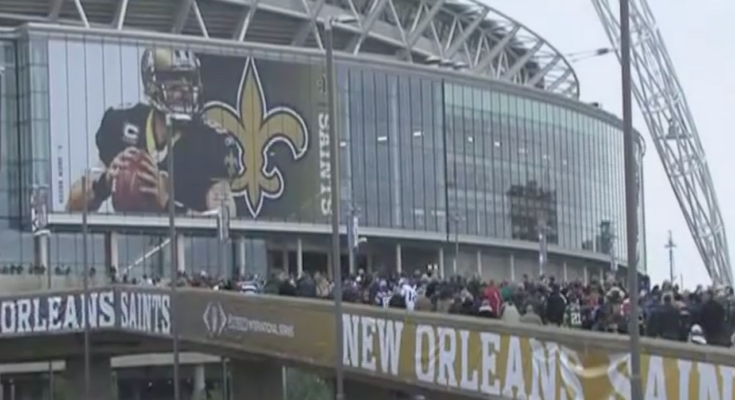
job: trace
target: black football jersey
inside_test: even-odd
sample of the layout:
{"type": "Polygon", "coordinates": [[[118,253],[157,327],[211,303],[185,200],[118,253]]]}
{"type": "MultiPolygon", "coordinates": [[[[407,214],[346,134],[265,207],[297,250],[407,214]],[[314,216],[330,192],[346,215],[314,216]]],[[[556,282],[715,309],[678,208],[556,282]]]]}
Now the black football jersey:
{"type": "MultiPolygon", "coordinates": [[[[242,159],[244,153],[240,143],[234,135],[199,117],[195,117],[192,121],[176,125],[173,144],[175,197],[178,207],[201,212],[207,209],[206,196],[213,184],[221,180],[228,180],[242,173],[244,169],[242,159]]],[[[172,152],[164,145],[156,145],[154,125],[155,110],[147,104],[140,103],[128,108],[111,108],[106,111],[96,135],[96,143],[101,161],[108,167],[119,153],[132,146],[147,152],[158,164],[159,171],[168,171],[168,158],[172,152]]]]}

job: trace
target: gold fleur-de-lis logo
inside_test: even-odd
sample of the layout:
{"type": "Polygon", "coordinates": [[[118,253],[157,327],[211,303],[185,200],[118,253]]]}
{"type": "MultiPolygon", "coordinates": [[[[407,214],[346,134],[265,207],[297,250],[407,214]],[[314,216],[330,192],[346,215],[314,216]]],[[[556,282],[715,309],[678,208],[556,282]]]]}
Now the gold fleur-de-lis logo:
{"type": "Polygon", "coordinates": [[[205,116],[218,123],[225,129],[235,135],[244,150],[238,156],[242,160],[232,160],[233,154],[229,154],[225,162],[229,167],[235,163],[243,165],[242,172],[232,178],[231,188],[234,195],[244,197],[251,216],[256,218],[260,213],[265,199],[277,199],[282,196],[284,189],[284,178],[280,167],[274,163],[271,154],[271,147],[278,143],[286,144],[294,160],[299,160],[307,153],[309,142],[309,131],[303,119],[294,109],[284,106],[269,108],[266,99],[255,62],[252,58],[248,58],[241,77],[237,100],[237,109],[228,104],[218,101],[208,103],[205,107],[205,116]]]}

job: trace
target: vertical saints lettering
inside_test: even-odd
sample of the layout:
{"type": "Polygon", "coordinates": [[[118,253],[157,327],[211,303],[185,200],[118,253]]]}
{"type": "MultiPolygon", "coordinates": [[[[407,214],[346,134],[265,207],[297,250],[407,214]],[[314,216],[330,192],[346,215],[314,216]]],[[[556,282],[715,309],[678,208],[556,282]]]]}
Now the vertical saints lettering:
{"type": "Polygon", "coordinates": [[[121,329],[125,329],[154,334],[171,334],[170,296],[166,294],[162,294],[139,292],[128,292],[124,291],[120,293],[120,325],[121,329]]]}
{"type": "Polygon", "coordinates": [[[401,346],[404,325],[401,321],[357,315],[343,314],[344,361],[344,365],[351,367],[398,377],[401,346]]]}
{"type": "Polygon", "coordinates": [[[0,329],[3,334],[19,334],[64,331],[75,331],[84,329],[87,320],[91,329],[110,328],[115,326],[116,319],[114,303],[114,294],[111,290],[103,292],[92,292],[87,295],[81,294],[73,294],[61,296],[26,298],[1,301],[0,306],[0,329]],[[84,311],[84,301],[87,305],[86,317],[84,311]]]}
{"type": "Polygon", "coordinates": [[[329,114],[325,112],[320,112],[318,116],[319,160],[319,174],[320,190],[319,194],[320,200],[320,210],[323,216],[331,215],[332,210],[331,197],[331,178],[332,174],[331,167],[331,158],[330,147],[331,139],[329,135],[329,114]]]}

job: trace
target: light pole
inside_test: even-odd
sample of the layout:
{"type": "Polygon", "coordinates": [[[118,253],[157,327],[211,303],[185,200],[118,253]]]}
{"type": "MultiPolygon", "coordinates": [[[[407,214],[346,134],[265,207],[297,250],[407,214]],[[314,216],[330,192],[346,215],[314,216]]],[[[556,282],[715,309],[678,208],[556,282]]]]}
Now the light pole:
{"type": "Polygon", "coordinates": [[[674,249],[677,247],[673,239],[673,235],[670,229],[668,233],[668,238],[667,242],[664,247],[668,250],[669,268],[670,280],[673,286],[675,281],[674,266],[674,249]]]}
{"type": "Polygon", "coordinates": [[[335,352],[336,356],[335,365],[335,400],[344,400],[343,330],[342,311],[342,281],[340,259],[341,258],[339,209],[341,204],[340,199],[339,166],[340,168],[339,155],[340,140],[335,127],[336,119],[334,59],[333,28],[335,22],[348,23],[355,21],[355,17],[341,18],[336,19],[329,16],[324,24],[327,104],[329,121],[331,188],[331,203],[332,207],[331,222],[331,263],[333,272],[335,307],[335,352]]]}
{"type": "Polygon", "coordinates": [[[171,330],[173,345],[173,372],[174,400],[181,400],[180,385],[180,363],[179,336],[177,319],[178,251],[178,243],[176,239],[176,228],[175,224],[176,210],[174,176],[174,153],[173,148],[174,126],[174,122],[187,122],[191,120],[190,116],[185,114],[171,113],[165,114],[166,136],[166,148],[168,149],[167,166],[168,179],[167,183],[168,201],[168,210],[170,246],[170,258],[171,290],[170,309],[172,317],[171,320],[171,330]]]}
{"type": "Polygon", "coordinates": [[[456,277],[458,270],[459,245],[459,226],[460,218],[459,212],[455,212],[453,217],[454,223],[454,249],[453,272],[456,277]]]}
{"type": "Polygon", "coordinates": [[[630,379],[632,400],[642,400],[641,369],[641,349],[638,323],[640,311],[639,307],[638,272],[637,268],[638,260],[637,242],[638,238],[638,224],[637,205],[638,197],[637,158],[635,150],[636,137],[633,128],[632,101],[631,41],[630,22],[630,7],[629,0],[620,0],[620,46],[623,122],[626,207],[626,222],[629,299],[632,306],[629,324],[631,367],[631,374],[630,379]]]}
{"type": "Polygon", "coordinates": [[[88,261],[88,244],[89,228],[88,224],[89,208],[89,186],[92,181],[91,176],[92,173],[99,173],[104,171],[98,168],[86,168],[83,174],[82,179],[83,197],[84,199],[82,209],[82,246],[83,254],[82,258],[83,266],[83,282],[82,309],[84,324],[83,343],[84,341],[84,377],[85,399],[90,400],[91,364],[91,354],[90,331],[89,314],[88,310],[89,306],[89,279],[90,271],[88,261]]]}
{"type": "Polygon", "coordinates": [[[348,259],[349,271],[351,274],[355,272],[355,253],[359,246],[360,241],[359,232],[359,220],[358,211],[351,203],[349,206],[349,217],[347,222],[348,244],[349,248],[348,259]]]}
{"type": "MultiPolygon", "coordinates": [[[[48,198],[47,200],[48,189],[48,185],[34,185],[30,197],[31,225],[31,230],[33,235],[39,246],[42,241],[47,242],[50,237],[50,231],[48,228],[48,198]]],[[[48,383],[49,391],[49,399],[54,400],[54,378],[53,361],[48,361],[48,371],[49,379],[48,383]]],[[[48,248],[41,262],[45,264],[47,277],[47,289],[52,289],[52,272],[49,260],[48,248]]]]}

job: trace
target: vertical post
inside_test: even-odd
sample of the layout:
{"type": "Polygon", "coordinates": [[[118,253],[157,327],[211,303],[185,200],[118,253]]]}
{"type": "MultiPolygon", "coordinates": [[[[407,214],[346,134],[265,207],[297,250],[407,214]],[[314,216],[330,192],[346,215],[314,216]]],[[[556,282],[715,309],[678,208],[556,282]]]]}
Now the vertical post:
{"type": "Polygon", "coordinates": [[[539,222],[538,232],[539,246],[539,276],[544,274],[546,272],[547,256],[547,226],[546,222],[543,217],[539,222]]]}
{"type": "Polygon", "coordinates": [[[171,329],[173,345],[173,374],[174,400],[181,400],[180,387],[180,370],[179,337],[176,308],[177,304],[178,264],[178,239],[176,234],[175,217],[176,210],[175,205],[174,164],[173,139],[174,134],[173,119],[172,115],[166,114],[166,146],[168,150],[167,166],[168,178],[167,186],[168,196],[168,208],[170,247],[171,292],[170,307],[172,317],[171,320],[171,329]]]}
{"type": "Polygon", "coordinates": [[[303,274],[303,242],[301,238],[299,238],[301,237],[297,238],[296,251],[297,270],[297,274],[300,278],[303,274]]]}
{"type": "Polygon", "coordinates": [[[348,258],[349,272],[353,275],[356,271],[355,259],[359,244],[359,222],[356,208],[351,203],[349,206],[349,216],[347,229],[348,229],[348,242],[349,249],[348,258]]]}
{"type": "Polygon", "coordinates": [[[459,223],[460,219],[459,212],[456,212],[454,218],[454,251],[453,274],[456,276],[458,273],[458,267],[459,259],[458,261],[459,253],[459,223]]]}
{"type": "Polygon", "coordinates": [[[92,400],[90,397],[91,368],[90,341],[90,329],[88,308],[89,304],[88,298],[89,294],[89,278],[90,272],[88,262],[88,220],[89,208],[88,204],[89,198],[90,169],[86,168],[82,177],[82,185],[84,193],[84,197],[82,213],[82,245],[83,255],[82,259],[83,265],[83,280],[82,310],[84,325],[84,382],[85,400],[92,400]]]}
{"type": "Polygon", "coordinates": [[[673,285],[676,280],[674,269],[674,249],[676,245],[673,240],[673,235],[671,230],[669,230],[669,234],[667,243],[666,243],[665,247],[668,251],[669,263],[669,270],[670,280],[673,285]]]}
{"type": "Polygon", "coordinates": [[[341,256],[339,224],[340,203],[339,164],[339,140],[335,126],[336,122],[334,76],[333,33],[333,18],[328,17],[325,24],[326,72],[326,81],[329,122],[330,152],[331,187],[331,200],[332,212],[331,216],[332,234],[331,242],[332,248],[331,264],[333,271],[335,305],[334,310],[335,316],[335,352],[336,356],[335,375],[336,384],[335,391],[336,400],[344,400],[343,361],[343,332],[342,309],[342,281],[340,260],[341,256]]]}
{"type": "MultiPolygon", "coordinates": [[[[30,196],[31,228],[36,243],[38,256],[37,259],[39,264],[45,267],[46,271],[47,285],[48,290],[52,290],[52,270],[50,262],[49,251],[50,232],[48,228],[48,214],[47,185],[40,186],[34,185],[30,196]]],[[[53,361],[48,361],[48,372],[49,378],[48,383],[50,400],[54,400],[54,378],[53,361]]],[[[0,393],[0,400],[2,400],[2,393],[0,393]]],[[[0,391],[2,391],[2,385],[0,385],[0,391]]]]}
{"type": "Polygon", "coordinates": [[[632,98],[630,10],[629,0],[620,0],[620,39],[623,122],[625,183],[626,199],[626,219],[628,278],[628,291],[630,296],[631,310],[629,325],[631,368],[630,382],[631,384],[631,400],[642,400],[641,371],[641,354],[640,337],[638,323],[640,311],[639,307],[638,272],[637,268],[638,260],[637,247],[638,229],[637,225],[638,221],[637,208],[638,194],[637,163],[635,149],[636,137],[633,129],[632,98]]]}
{"type": "Polygon", "coordinates": [[[221,194],[220,205],[217,216],[218,228],[218,243],[219,247],[218,258],[218,278],[220,279],[224,277],[223,268],[227,258],[227,248],[229,237],[230,221],[229,208],[227,207],[226,196],[224,189],[221,194]]]}

